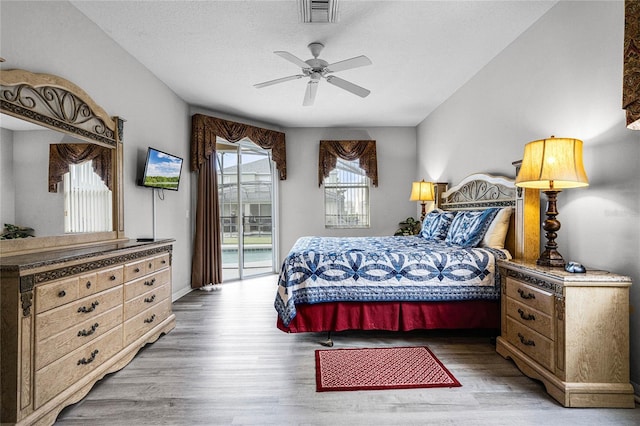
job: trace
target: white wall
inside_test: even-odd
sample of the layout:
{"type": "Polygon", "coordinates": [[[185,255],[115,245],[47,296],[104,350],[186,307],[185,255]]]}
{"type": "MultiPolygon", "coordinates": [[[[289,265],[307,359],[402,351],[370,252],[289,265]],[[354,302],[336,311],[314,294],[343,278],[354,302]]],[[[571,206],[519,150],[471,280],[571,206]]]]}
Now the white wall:
{"type": "MultiPolygon", "coordinates": [[[[1,4],[1,21],[2,57],[6,59],[1,69],[21,68],[31,71],[58,75],[71,81],[83,89],[110,114],[124,118],[124,181],[125,203],[125,233],[129,238],[148,237],[152,235],[152,190],[137,186],[136,181],[140,159],[144,157],[147,147],[152,146],[188,160],[190,125],[187,105],[153,75],[68,2],[2,2],[1,4]]],[[[189,291],[192,242],[190,220],[186,216],[189,209],[190,183],[188,168],[185,166],[179,192],[165,191],[165,199],[156,203],[157,238],[176,238],[173,250],[173,284],[174,298],[189,291]]]]}
{"type": "Polygon", "coordinates": [[[285,257],[297,238],[308,235],[327,236],[355,236],[392,235],[397,230],[399,222],[410,216],[417,217],[417,203],[409,201],[411,183],[416,175],[416,135],[415,128],[395,127],[377,127],[364,129],[328,128],[290,128],[286,130],[287,158],[287,180],[280,182],[280,259],[285,257]],[[324,196],[323,187],[318,187],[318,168],[319,140],[331,140],[349,139],[376,140],[378,166],[379,186],[370,188],[370,229],[328,229],[324,227],[324,196]]]}
{"type": "Polygon", "coordinates": [[[574,137],[584,140],[584,161],[590,184],[589,188],[567,190],[560,194],[558,204],[562,226],[558,237],[559,249],[566,260],[577,260],[588,267],[603,269],[630,276],[635,283],[631,288],[631,379],[637,385],[640,381],[640,218],[640,132],[627,130],[621,105],[624,5],[622,1],[607,2],[560,2],[418,126],[418,176],[429,176],[455,182],[472,172],[483,171],[514,175],[511,162],[522,158],[524,143],[551,136],[574,137]]]}

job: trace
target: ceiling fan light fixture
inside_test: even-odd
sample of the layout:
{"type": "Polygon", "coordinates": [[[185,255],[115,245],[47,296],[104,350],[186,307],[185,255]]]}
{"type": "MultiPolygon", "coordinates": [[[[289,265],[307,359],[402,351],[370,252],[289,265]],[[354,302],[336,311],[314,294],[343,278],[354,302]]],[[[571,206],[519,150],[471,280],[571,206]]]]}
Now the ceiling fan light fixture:
{"type": "Polygon", "coordinates": [[[369,90],[341,78],[331,75],[335,72],[371,65],[372,63],[370,59],[363,55],[344,60],[330,64],[326,61],[317,57],[325,46],[319,42],[313,42],[308,45],[308,47],[314,57],[305,61],[290,53],[285,51],[274,51],[275,54],[292,63],[300,67],[302,74],[298,74],[254,84],[254,87],[261,88],[288,81],[305,77],[309,78],[303,103],[304,106],[310,106],[314,103],[319,80],[323,78],[330,84],[363,98],[370,94],[369,90]]]}
{"type": "Polygon", "coordinates": [[[298,9],[300,22],[307,23],[334,23],[338,21],[338,0],[298,0],[298,9]]]}

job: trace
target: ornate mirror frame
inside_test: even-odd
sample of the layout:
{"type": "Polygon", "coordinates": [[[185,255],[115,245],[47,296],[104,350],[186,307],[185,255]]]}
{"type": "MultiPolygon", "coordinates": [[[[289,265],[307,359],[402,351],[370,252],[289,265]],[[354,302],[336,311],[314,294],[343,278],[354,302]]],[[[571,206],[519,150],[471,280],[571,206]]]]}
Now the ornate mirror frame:
{"type": "Polygon", "coordinates": [[[113,226],[110,232],[87,233],[45,237],[39,237],[9,240],[0,240],[0,257],[27,252],[125,239],[124,234],[123,169],[123,150],[122,137],[124,120],[118,117],[111,117],[80,88],[71,82],[60,77],[48,74],[38,74],[23,70],[15,69],[0,71],[0,112],[69,135],[87,142],[100,145],[112,149],[112,161],[114,165],[113,200],[113,226]]]}

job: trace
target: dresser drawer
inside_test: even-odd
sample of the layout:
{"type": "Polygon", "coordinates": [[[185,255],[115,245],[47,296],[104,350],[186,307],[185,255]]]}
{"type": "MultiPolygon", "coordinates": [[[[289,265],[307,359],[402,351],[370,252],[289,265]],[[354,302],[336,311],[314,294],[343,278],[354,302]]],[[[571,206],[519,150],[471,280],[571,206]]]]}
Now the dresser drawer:
{"type": "Polygon", "coordinates": [[[507,315],[522,324],[538,332],[551,340],[555,340],[555,336],[552,317],[542,312],[532,308],[509,297],[506,297],[506,307],[507,315]]]}
{"type": "Polygon", "coordinates": [[[160,323],[170,315],[171,309],[171,302],[170,298],[166,298],[158,303],[158,304],[144,311],[132,318],[124,322],[124,333],[125,345],[128,345],[140,337],[160,323]]]}
{"type": "Polygon", "coordinates": [[[79,283],[78,284],[78,297],[84,297],[98,292],[106,288],[99,289],[97,281],[97,273],[93,272],[88,274],[82,275],[78,278],[79,283]]]}
{"type": "Polygon", "coordinates": [[[549,370],[554,372],[553,357],[553,341],[547,338],[533,330],[508,317],[507,320],[507,340],[534,360],[549,370]]]}
{"type": "Polygon", "coordinates": [[[129,263],[124,265],[124,273],[125,281],[129,281],[146,275],[152,273],[154,270],[154,258],[149,257],[144,259],[129,263]]]}
{"type": "Polygon", "coordinates": [[[96,277],[96,283],[98,291],[100,291],[114,287],[123,283],[124,282],[123,275],[123,266],[119,266],[103,270],[97,272],[96,277]]]}
{"type": "Polygon", "coordinates": [[[154,260],[154,270],[157,271],[167,267],[170,266],[170,257],[169,253],[167,253],[160,256],[155,257],[154,260]]]}
{"type": "Polygon", "coordinates": [[[121,324],[123,320],[122,310],[121,306],[116,306],[105,312],[81,323],[75,324],[63,331],[37,343],[35,347],[35,369],[38,370],[42,368],[76,349],[81,346],[105,334],[113,328],[121,324]]]}
{"type": "Polygon", "coordinates": [[[171,270],[168,268],[155,273],[127,283],[125,285],[125,300],[130,300],[142,294],[159,287],[169,282],[171,274],[171,270]]]}
{"type": "Polygon", "coordinates": [[[127,301],[125,304],[124,315],[125,320],[129,319],[143,311],[158,304],[169,296],[170,292],[170,288],[169,284],[163,284],[163,285],[127,301]]]}
{"type": "Polygon", "coordinates": [[[40,313],[76,300],[78,297],[78,278],[74,277],[38,286],[35,289],[35,312],[40,313]]]}
{"type": "Polygon", "coordinates": [[[120,325],[102,336],[70,353],[62,358],[52,363],[35,373],[35,408],[37,408],[88,374],[122,349],[122,326],[120,325]]]}
{"type": "Polygon", "coordinates": [[[35,327],[36,341],[41,341],[71,327],[75,327],[78,323],[83,323],[87,320],[93,320],[99,314],[103,313],[112,308],[118,306],[122,307],[123,287],[120,286],[115,288],[80,299],[76,301],[40,314],[36,315],[35,320],[35,327]]]}
{"type": "Polygon", "coordinates": [[[507,296],[548,315],[553,315],[554,303],[554,296],[550,293],[516,280],[509,277],[507,280],[507,296]]]}

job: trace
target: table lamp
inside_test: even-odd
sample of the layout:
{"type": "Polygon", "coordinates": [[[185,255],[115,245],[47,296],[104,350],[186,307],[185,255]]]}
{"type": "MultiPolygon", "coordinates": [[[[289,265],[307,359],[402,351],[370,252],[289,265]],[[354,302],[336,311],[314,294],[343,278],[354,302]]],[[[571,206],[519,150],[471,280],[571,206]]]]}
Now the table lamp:
{"type": "Polygon", "coordinates": [[[542,223],[547,241],[545,249],[538,259],[537,264],[542,266],[563,267],[565,262],[561,255],[557,250],[556,236],[561,226],[556,217],[558,213],[556,205],[557,195],[562,189],[588,186],[588,181],[583,164],[583,142],[577,139],[567,138],[556,138],[552,135],[550,139],[532,141],[525,145],[524,154],[521,167],[515,181],[515,185],[520,187],[540,189],[546,194],[547,198],[546,220],[542,223]]]}
{"type": "Polygon", "coordinates": [[[432,182],[425,182],[423,178],[423,180],[418,182],[413,182],[412,189],[410,197],[410,201],[419,201],[421,204],[421,221],[423,221],[426,215],[426,201],[435,201],[435,195],[434,186],[432,182]]]}

